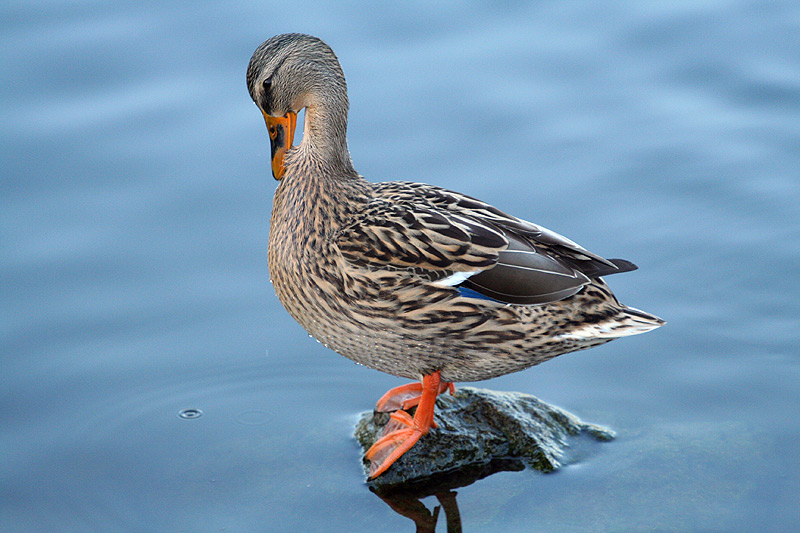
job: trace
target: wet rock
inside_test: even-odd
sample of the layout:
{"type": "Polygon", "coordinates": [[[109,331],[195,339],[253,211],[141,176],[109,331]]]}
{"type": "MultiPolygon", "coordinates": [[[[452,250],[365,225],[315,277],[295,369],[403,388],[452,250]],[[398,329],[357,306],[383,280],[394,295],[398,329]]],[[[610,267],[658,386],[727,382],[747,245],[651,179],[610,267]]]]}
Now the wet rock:
{"type": "MultiPolygon", "coordinates": [[[[435,419],[438,425],[422,438],[387,471],[371,483],[375,486],[384,487],[400,484],[421,483],[446,473],[479,472],[479,478],[498,470],[518,470],[528,467],[547,473],[559,468],[565,460],[569,437],[587,435],[597,441],[609,441],[615,436],[612,430],[583,422],[575,416],[557,407],[545,403],[533,396],[519,393],[498,392],[459,386],[454,397],[444,393],[437,398],[435,419]]],[[[356,426],[355,437],[365,451],[376,441],[389,418],[388,413],[363,413],[356,426]]],[[[365,473],[369,464],[364,460],[365,473]]]]}

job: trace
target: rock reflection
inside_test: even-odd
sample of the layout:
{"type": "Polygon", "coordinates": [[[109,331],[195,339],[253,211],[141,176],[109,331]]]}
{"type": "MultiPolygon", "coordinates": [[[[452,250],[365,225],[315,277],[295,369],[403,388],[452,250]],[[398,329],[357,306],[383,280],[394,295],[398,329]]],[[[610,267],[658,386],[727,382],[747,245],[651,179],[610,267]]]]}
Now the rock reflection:
{"type": "Polygon", "coordinates": [[[451,472],[439,474],[426,478],[404,483],[385,485],[370,484],[370,490],[382,499],[392,510],[414,522],[418,533],[435,532],[440,514],[443,512],[448,533],[457,533],[463,530],[458,506],[456,489],[465,487],[496,472],[507,471],[519,471],[525,468],[524,462],[518,459],[503,459],[480,465],[470,465],[451,472]],[[421,500],[433,496],[439,502],[431,510],[421,500]]]}

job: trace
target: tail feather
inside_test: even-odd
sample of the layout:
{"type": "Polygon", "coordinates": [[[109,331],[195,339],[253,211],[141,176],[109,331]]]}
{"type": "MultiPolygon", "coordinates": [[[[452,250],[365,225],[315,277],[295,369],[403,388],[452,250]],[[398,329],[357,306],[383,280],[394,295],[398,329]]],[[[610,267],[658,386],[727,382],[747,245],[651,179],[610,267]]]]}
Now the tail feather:
{"type": "Polygon", "coordinates": [[[656,316],[631,307],[623,307],[617,315],[605,321],[583,325],[567,333],[561,334],[560,337],[566,340],[612,339],[627,336],[645,333],[664,325],[665,321],[656,316]]]}

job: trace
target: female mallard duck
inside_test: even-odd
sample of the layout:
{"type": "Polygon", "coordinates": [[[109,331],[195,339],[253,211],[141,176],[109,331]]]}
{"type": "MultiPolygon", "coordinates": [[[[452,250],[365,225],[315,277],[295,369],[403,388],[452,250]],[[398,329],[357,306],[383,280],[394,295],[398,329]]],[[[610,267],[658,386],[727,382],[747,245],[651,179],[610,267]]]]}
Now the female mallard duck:
{"type": "Polygon", "coordinates": [[[346,138],[348,102],[344,74],[333,51],[321,39],[301,34],[283,34],[267,40],[256,49],[247,68],[248,91],[265,118],[271,143],[273,177],[280,181],[275,194],[269,239],[268,264],[274,288],[286,310],[319,342],[358,363],[395,375],[422,381],[390,390],[378,403],[378,410],[393,411],[390,429],[367,451],[371,479],[381,474],[434,425],[433,413],[436,396],[452,387],[452,382],[483,380],[528,368],[564,353],[599,345],[618,337],[647,332],[664,324],[660,318],[620,304],[600,277],[637,268],[631,262],[600,257],[552,231],[514,217],[472,197],[429,185],[407,182],[370,183],[356,172],[350,158],[346,138]],[[304,136],[299,146],[292,146],[296,114],[306,108],[304,136]],[[405,411],[416,405],[414,418],[405,411]]]}

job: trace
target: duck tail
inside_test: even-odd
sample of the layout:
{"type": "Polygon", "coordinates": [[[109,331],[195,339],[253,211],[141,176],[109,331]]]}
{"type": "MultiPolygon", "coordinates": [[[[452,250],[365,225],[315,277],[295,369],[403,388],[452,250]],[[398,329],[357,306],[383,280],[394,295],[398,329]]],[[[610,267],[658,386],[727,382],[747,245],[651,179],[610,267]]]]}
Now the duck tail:
{"type": "Polygon", "coordinates": [[[579,328],[561,335],[561,337],[568,340],[611,339],[645,333],[661,326],[666,323],[663,319],[651,314],[632,307],[621,306],[619,312],[606,320],[590,324],[586,324],[579,328]]]}
{"type": "Polygon", "coordinates": [[[632,307],[624,306],[620,314],[627,330],[630,330],[622,336],[633,335],[647,332],[662,326],[666,324],[666,321],[654,315],[632,307]]]}

